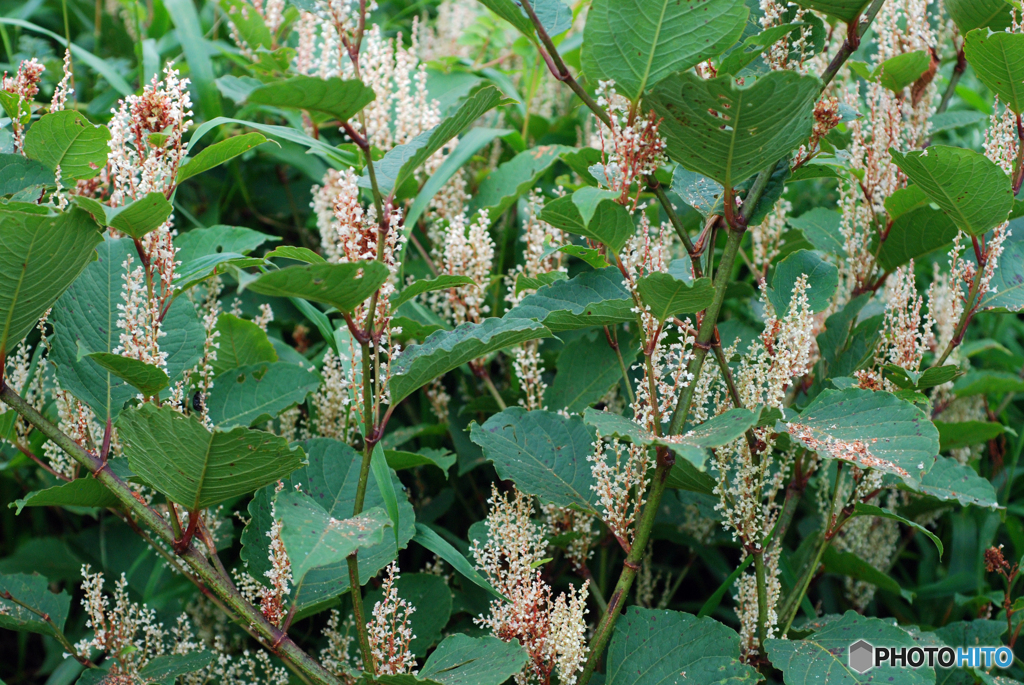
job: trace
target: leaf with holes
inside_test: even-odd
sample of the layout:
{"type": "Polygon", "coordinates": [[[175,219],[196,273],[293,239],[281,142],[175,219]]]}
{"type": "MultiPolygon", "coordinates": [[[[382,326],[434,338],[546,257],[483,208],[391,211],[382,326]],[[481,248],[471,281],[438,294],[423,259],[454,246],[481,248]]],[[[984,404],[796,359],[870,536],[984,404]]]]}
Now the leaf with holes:
{"type": "Polygon", "coordinates": [[[982,154],[962,148],[932,145],[923,152],[915,151],[904,154],[890,149],[895,164],[934,202],[946,213],[960,229],[972,236],[979,236],[1005,221],[1013,204],[1013,193],[1009,177],[994,163],[982,154]]]}
{"type": "Polygon", "coordinates": [[[35,326],[37,321],[75,280],[96,256],[95,248],[103,239],[98,227],[85,212],[75,209],[65,213],[53,213],[40,206],[11,203],[0,210],[0,359],[4,357],[35,326]]]}
{"type": "Polygon", "coordinates": [[[132,470],[157,491],[192,512],[216,505],[230,498],[249,493],[286,476],[301,465],[305,456],[301,449],[288,447],[288,440],[266,432],[237,428],[229,432],[210,432],[196,418],[184,416],[168,406],[159,409],[150,403],[120,413],[117,422],[118,434],[132,470]]]}
{"type": "Polygon", "coordinates": [[[636,102],[645,91],[675,72],[682,72],[709,58],[723,53],[741,37],[749,12],[742,0],[700,0],[684,3],[674,3],[669,0],[595,0],[589,11],[583,37],[582,66],[589,81],[614,80],[618,92],[636,102]]]}
{"type": "Polygon", "coordinates": [[[111,134],[106,126],[92,125],[79,111],[65,110],[44,115],[31,126],[25,138],[24,150],[26,157],[40,161],[53,171],[60,165],[63,182],[91,179],[98,175],[107,163],[111,134]]]}
{"type": "Polygon", "coordinates": [[[815,77],[799,75],[790,71],[776,71],[761,77],[747,87],[738,87],[733,77],[728,75],[706,80],[687,72],[677,73],[660,83],[644,100],[662,118],[661,133],[666,137],[668,155],[682,166],[716,181],[724,187],[734,187],[774,163],[808,139],[813,123],[813,109],[820,87],[820,81],[815,77]]]}
{"type": "Polygon", "coordinates": [[[850,388],[843,390],[825,390],[806,407],[798,418],[788,422],[779,422],[777,429],[788,433],[806,447],[824,457],[847,461],[861,468],[873,468],[908,479],[919,479],[926,474],[939,450],[938,431],[921,409],[886,392],[850,388]]]}
{"type": "Polygon", "coordinates": [[[539,410],[529,411],[513,406],[489,418],[483,425],[472,424],[470,434],[471,440],[482,448],[486,458],[492,462],[500,478],[513,480],[521,491],[537,496],[543,501],[566,507],[572,506],[585,511],[593,511],[596,495],[592,488],[595,483],[587,457],[592,453],[596,433],[578,417],[567,418],[554,412],[539,410]]]}

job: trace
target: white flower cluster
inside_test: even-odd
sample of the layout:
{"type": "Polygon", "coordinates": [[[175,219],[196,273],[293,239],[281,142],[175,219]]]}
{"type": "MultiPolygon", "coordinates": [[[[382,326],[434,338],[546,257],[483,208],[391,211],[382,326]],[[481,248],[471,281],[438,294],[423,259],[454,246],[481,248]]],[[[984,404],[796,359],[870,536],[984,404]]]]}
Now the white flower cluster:
{"type": "Polygon", "coordinates": [[[510,602],[492,601],[489,616],[473,619],[477,624],[490,629],[493,635],[507,642],[517,639],[530,654],[530,662],[515,678],[518,685],[546,685],[555,671],[563,685],[573,685],[587,655],[585,616],[589,582],[554,599],[552,589],[542,578],[540,567],[545,556],[547,542],[531,518],[533,511],[532,499],[516,490],[503,497],[493,483],[489,512],[486,520],[487,537],[485,541],[474,540],[471,550],[478,569],[484,572],[494,587],[508,598],[510,602]]]}
{"type": "Polygon", "coordinates": [[[469,277],[473,283],[427,294],[428,301],[455,325],[467,322],[479,322],[482,316],[490,312],[490,306],[486,304],[495,249],[495,245],[489,230],[490,223],[487,212],[481,212],[471,225],[464,212],[451,222],[445,235],[442,255],[443,274],[469,277]]]}
{"type": "Polygon", "coordinates": [[[383,599],[376,602],[372,611],[372,618],[366,625],[375,672],[380,675],[396,675],[406,673],[416,674],[415,657],[410,649],[411,641],[415,639],[410,624],[410,616],[417,610],[410,603],[399,597],[395,583],[399,578],[397,563],[393,561],[385,570],[385,576],[382,586],[383,599]]]}

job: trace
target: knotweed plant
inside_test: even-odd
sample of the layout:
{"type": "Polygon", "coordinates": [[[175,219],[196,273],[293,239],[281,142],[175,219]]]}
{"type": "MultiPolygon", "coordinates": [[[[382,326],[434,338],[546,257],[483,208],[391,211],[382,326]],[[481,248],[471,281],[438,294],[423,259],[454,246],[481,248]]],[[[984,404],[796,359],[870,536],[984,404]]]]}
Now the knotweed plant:
{"type": "Polygon", "coordinates": [[[1024,412],[1024,6],[1017,0],[386,0],[193,0],[162,3],[99,2],[92,12],[46,0],[18,7],[0,30],[0,498],[0,685],[287,685],[646,685],[650,683],[1024,683],[1024,665],[859,669],[848,647],[1015,647],[1020,632],[1021,470],[1024,412]]]}

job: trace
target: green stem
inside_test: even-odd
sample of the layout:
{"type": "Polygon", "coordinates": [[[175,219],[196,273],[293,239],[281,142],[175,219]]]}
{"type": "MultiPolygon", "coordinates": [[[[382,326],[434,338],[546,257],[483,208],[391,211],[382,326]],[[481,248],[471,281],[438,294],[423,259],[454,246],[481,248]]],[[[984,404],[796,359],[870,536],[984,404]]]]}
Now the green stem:
{"type": "MultiPolygon", "coordinates": [[[[190,544],[179,556],[190,568],[197,578],[229,607],[241,617],[241,622],[250,627],[268,649],[318,685],[341,685],[341,681],[300,648],[282,631],[267,620],[259,610],[244,599],[229,577],[224,576],[216,570],[194,544],[190,544]]],[[[7,385],[0,386],[0,400],[14,409],[45,436],[90,472],[113,493],[134,518],[152,530],[167,544],[173,544],[175,538],[170,525],[160,514],[136,498],[134,491],[95,456],[81,447],[71,438],[51,423],[7,385]]]]}
{"type": "Polygon", "coordinates": [[[766,575],[764,563],[764,547],[753,552],[756,583],[756,588],[758,603],[758,649],[763,652],[765,642],[767,638],[768,612],[768,604],[766,584],[766,575]]]}
{"type": "Polygon", "coordinates": [[[966,69],[967,65],[963,45],[962,45],[958,52],[956,65],[954,67],[949,82],[938,107],[935,114],[943,113],[947,108],[958,83],[966,69]]]}
{"type": "MultiPolygon", "coordinates": [[[[363,457],[360,470],[352,516],[358,516],[363,510],[373,451],[376,442],[373,438],[374,427],[371,354],[369,343],[365,342],[361,345],[362,359],[364,417],[364,438],[363,457]]],[[[372,674],[374,670],[372,655],[362,603],[361,584],[356,552],[347,558],[350,583],[350,593],[353,605],[353,613],[364,669],[372,674]]]]}
{"type": "Polygon", "coordinates": [[[961,342],[973,312],[977,298],[979,294],[982,277],[985,268],[983,264],[979,264],[973,281],[970,287],[966,303],[962,314],[952,337],[941,355],[931,366],[936,367],[943,365],[951,353],[961,342]]]}

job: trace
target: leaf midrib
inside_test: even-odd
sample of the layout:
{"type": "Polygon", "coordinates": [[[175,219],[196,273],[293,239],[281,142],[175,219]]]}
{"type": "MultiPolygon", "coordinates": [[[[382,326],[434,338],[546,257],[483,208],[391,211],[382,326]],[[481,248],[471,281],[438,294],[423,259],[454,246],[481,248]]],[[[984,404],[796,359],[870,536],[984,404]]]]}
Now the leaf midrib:
{"type": "Polygon", "coordinates": [[[638,102],[644,91],[647,83],[660,37],[660,33],[663,25],[667,6],[669,0],[663,0],[661,9],[648,57],[644,72],[640,80],[638,91],[633,101],[634,103],[638,102]]]}

